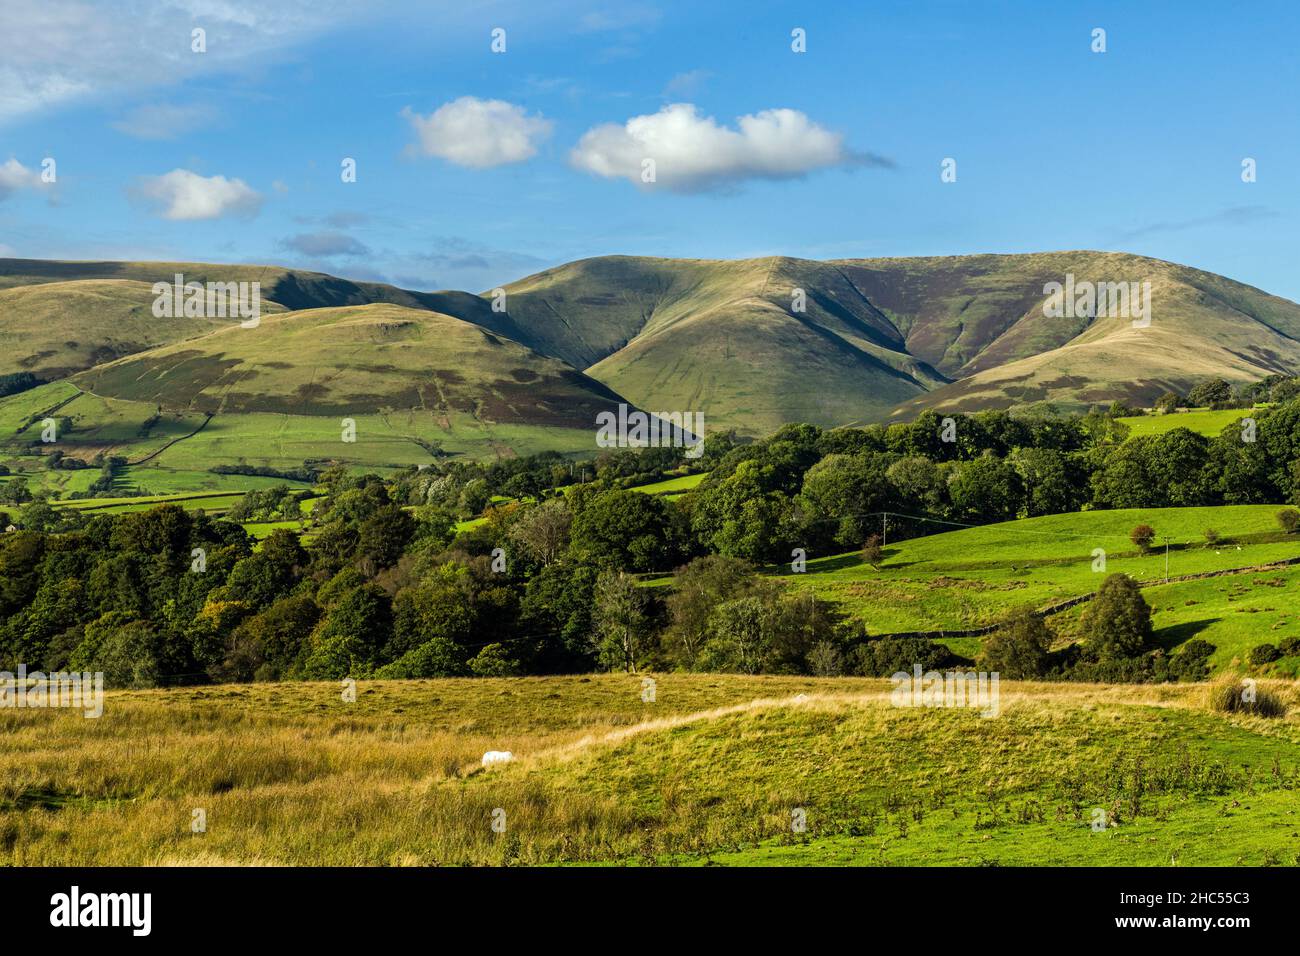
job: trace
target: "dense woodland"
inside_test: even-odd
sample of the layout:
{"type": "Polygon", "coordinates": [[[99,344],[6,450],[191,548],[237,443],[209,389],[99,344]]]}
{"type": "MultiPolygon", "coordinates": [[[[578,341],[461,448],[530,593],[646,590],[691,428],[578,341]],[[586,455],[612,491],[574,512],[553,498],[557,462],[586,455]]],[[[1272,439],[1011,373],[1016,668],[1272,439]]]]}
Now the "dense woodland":
{"type": "MultiPolygon", "coordinates": [[[[447,460],[385,478],[333,468],[322,473],[307,536],[282,528],[257,544],[238,522],[299,519],[304,492],[285,487],[249,493],[227,517],[169,507],[92,518],[36,500],[0,518],[22,526],[0,536],[0,668],[102,670],[114,686],[147,686],[182,682],[529,674],[655,668],[777,673],[884,673],[960,662],[942,646],[919,638],[883,638],[762,572],[803,548],[809,557],[871,548],[886,512],[891,540],[969,525],[1087,509],[1300,501],[1300,398],[1255,411],[1253,436],[1234,424],[1212,439],[1178,427],[1159,437],[1127,438],[1119,408],[1073,416],[1044,413],[922,414],[914,423],[833,430],[793,424],[760,441],[741,443],[731,435],[709,436],[702,459],[688,463],[677,449],[626,450],[578,464],[553,454],[486,465],[447,460]],[[673,500],[628,489],[687,465],[709,473],[697,489],[673,500]],[[671,582],[645,587],[648,574],[672,572],[671,582]]],[[[1150,612],[1133,582],[1114,574],[1085,613],[1087,640],[1055,652],[1050,624],[1029,611],[1015,614],[986,645],[980,663],[1010,676],[1140,680],[1198,678],[1212,647],[1196,640],[1169,656],[1151,650],[1150,612]]]]}

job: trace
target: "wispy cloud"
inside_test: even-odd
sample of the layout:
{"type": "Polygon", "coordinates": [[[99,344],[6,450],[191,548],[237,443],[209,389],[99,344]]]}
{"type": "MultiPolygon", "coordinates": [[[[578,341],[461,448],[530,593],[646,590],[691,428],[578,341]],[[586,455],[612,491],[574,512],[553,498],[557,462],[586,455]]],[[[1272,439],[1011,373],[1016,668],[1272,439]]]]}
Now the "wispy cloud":
{"type": "Polygon", "coordinates": [[[301,43],[371,8],[342,0],[277,0],[273,3],[232,0],[210,3],[164,0],[148,3],[89,3],[82,0],[40,0],[36,2],[5,2],[0,33],[0,122],[88,98],[167,86],[205,72],[263,65],[277,51],[301,43]],[[206,53],[192,51],[192,32],[196,27],[206,31],[206,53]]]}
{"type": "Polygon", "coordinates": [[[558,264],[556,260],[494,247],[487,244],[457,236],[437,236],[425,241],[423,251],[377,252],[373,258],[390,278],[386,280],[407,288],[426,291],[445,289],[479,292],[499,286],[558,264]]]}
{"type": "Polygon", "coordinates": [[[170,140],[186,134],[212,121],[216,114],[212,108],[204,105],[180,105],[157,103],[136,107],[111,125],[119,131],[136,138],[148,140],[170,140]]]}
{"type": "Polygon", "coordinates": [[[696,69],[679,73],[672,77],[666,85],[662,94],[666,99],[675,100],[692,97],[698,93],[706,80],[713,75],[711,71],[703,69],[696,69]]]}
{"type": "Polygon", "coordinates": [[[1117,239],[1123,241],[1159,234],[1177,233],[1212,226],[1246,226],[1274,217],[1278,214],[1269,208],[1258,205],[1243,205],[1226,208],[1215,213],[1189,219],[1156,221],[1129,231],[1118,234],[1117,239]]]}
{"type": "Polygon", "coordinates": [[[13,157],[0,165],[0,202],[19,190],[48,190],[52,184],[45,182],[38,170],[26,167],[13,157]]]}
{"type": "Polygon", "coordinates": [[[621,6],[611,5],[606,9],[588,12],[578,17],[578,28],[580,32],[606,32],[639,29],[657,26],[662,17],[662,11],[645,3],[628,3],[621,6]]]}
{"type": "Polygon", "coordinates": [[[327,232],[302,233],[281,240],[281,245],[285,248],[303,255],[320,258],[343,257],[354,257],[368,255],[370,251],[361,241],[345,233],[327,232]]]}

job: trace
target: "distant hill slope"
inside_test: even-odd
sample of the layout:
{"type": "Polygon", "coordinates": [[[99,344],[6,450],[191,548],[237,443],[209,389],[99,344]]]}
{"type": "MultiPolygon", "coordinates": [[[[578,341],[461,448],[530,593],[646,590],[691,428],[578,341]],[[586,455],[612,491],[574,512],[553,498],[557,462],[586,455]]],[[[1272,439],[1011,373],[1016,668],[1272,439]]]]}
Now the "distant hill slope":
{"type": "Polygon", "coordinates": [[[265,318],[256,330],[232,325],[197,339],[165,346],[99,366],[73,377],[75,385],[98,395],[214,414],[272,413],[323,416],[369,415],[381,410],[418,409],[437,420],[459,412],[479,420],[593,430],[596,412],[616,406],[620,398],[602,385],[565,365],[459,318],[423,309],[383,303],[287,312],[265,318]]]}
{"type": "Polygon", "coordinates": [[[604,257],[567,264],[506,286],[508,311],[519,339],[580,366],[621,394],[656,408],[706,411],[707,421],[757,434],[796,419],[826,425],[914,415],[927,406],[973,410],[1041,401],[1077,408],[1118,398],[1148,404],[1169,387],[1184,390],[1212,375],[1245,382],[1275,372],[1300,372],[1300,306],[1246,285],[1189,267],[1129,254],[1079,251],[1037,254],[812,261],[787,258],[729,261],[604,257]],[[1151,283],[1152,325],[1135,330],[1130,317],[1049,317],[1044,311],[1047,283],[1065,283],[1068,274],[1080,283],[1151,283]],[[798,289],[804,290],[805,312],[794,308],[798,289]]]}
{"type": "MultiPolygon", "coordinates": [[[[1173,263],[1120,253],[1072,251],[1035,254],[816,261],[779,257],[735,261],[608,256],[568,263],[508,284],[496,310],[491,293],[421,292],[272,266],[0,260],[0,371],[30,370],[49,381],[84,371],[77,383],[191,407],[281,407],[294,403],[302,386],[307,408],[422,399],[443,390],[450,405],[530,420],[582,421],[592,402],[624,399],[651,411],[704,413],[707,431],[729,428],[757,436],[793,420],[831,426],[913,416],[926,407],[969,411],[1044,401],[1072,409],[1119,399],[1147,405],[1168,388],[1183,390],[1212,375],[1243,382],[1275,372],[1300,372],[1300,305],[1228,279],[1173,263]],[[190,281],[261,281],[265,311],[290,310],[294,329],[316,310],[387,307],[426,316],[387,314],[338,352],[309,359],[302,368],[344,363],[329,385],[309,374],[286,387],[266,362],[298,362],[295,356],[213,354],[208,342],[187,360],[202,368],[197,389],[156,368],[157,361],[181,363],[182,344],[211,335],[209,320],[153,320],[150,285],[181,273],[190,281]],[[1045,285],[1075,281],[1151,283],[1151,326],[1135,329],[1128,317],[1053,317],[1044,313],[1045,285]],[[402,322],[400,363],[384,356],[395,347],[377,328],[402,322]],[[556,384],[539,390],[513,378],[514,367],[556,384]],[[484,348],[475,328],[498,339],[502,349],[484,348]],[[125,359],[152,350],[142,366],[125,359]],[[560,411],[576,395],[575,411],[560,411]]],[[[281,341],[290,327],[267,321],[269,341],[312,357],[312,333],[281,341]]]]}
{"type": "MultiPolygon", "coordinates": [[[[212,332],[227,323],[201,318],[158,319],[153,316],[151,283],[128,279],[80,279],[0,288],[0,374],[27,371],[49,382],[125,355],[212,332]]],[[[280,311],[279,306],[269,301],[263,305],[267,312],[280,311]]]]}
{"type": "Polygon", "coordinates": [[[712,424],[760,434],[793,420],[835,425],[879,418],[896,404],[945,383],[946,379],[907,351],[903,336],[836,265],[788,258],[724,261],[608,257],[571,263],[506,286],[507,308],[522,340],[576,364],[589,363],[588,373],[644,407],[668,411],[703,411],[712,424]]]}
{"type": "Polygon", "coordinates": [[[1231,381],[1252,381],[1270,373],[1300,371],[1300,305],[1217,275],[1160,260],[1118,253],[1064,252],[1033,255],[866,260],[839,263],[905,334],[908,349],[957,381],[901,405],[895,417],[911,418],[926,406],[971,411],[1045,400],[1072,408],[1119,399],[1148,405],[1166,389],[1185,390],[1208,377],[1221,376],[1231,381]],[[1064,281],[1068,273],[1080,282],[1150,282],[1151,323],[1136,329],[1130,317],[1050,317],[1044,313],[1046,283],[1064,281]]]}

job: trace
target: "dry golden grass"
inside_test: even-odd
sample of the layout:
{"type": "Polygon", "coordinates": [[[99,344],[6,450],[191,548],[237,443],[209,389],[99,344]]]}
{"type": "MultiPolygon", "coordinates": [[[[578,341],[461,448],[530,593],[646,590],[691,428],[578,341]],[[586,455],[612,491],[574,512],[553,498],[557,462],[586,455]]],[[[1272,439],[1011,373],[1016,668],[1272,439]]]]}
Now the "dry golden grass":
{"type": "Polygon", "coordinates": [[[995,785],[1010,796],[1085,778],[1103,789],[1110,777],[1087,775],[1116,746],[1139,755],[1178,752],[1180,739],[1231,738],[1234,759],[1283,762],[1269,786],[1292,787],[1300,739],[1296,685],[1273,686],[1292,706],[1285,720],[1210,713],[1203,685],[1122,686],[1002,683],[1002,717],[988,721],[971,712],[890,707],[887,680],[657,675],[656,701],[645,704],[639,677],[609,676],[360,683],[355,703],[345,703],[336,684],[270,684],[109,693],[102,718],[87,720],[78,711],[0,710],[0,861],[20,865],[264,865],[268,864],[397,865],[602,862],[704,852],[770,839],[787,829],[790,806],[809,806],[830,820],[889,808],[905,790],[933,801],[961,801],[995,785]],[[489,749],[514,751],[516,763],[483,771],[479,758],[489,749]],[[207,832],[191,833],[192,812],[206,811],[207,832]],[[506,833],[492,831],[495,809],[506,810],[506,833]]]}

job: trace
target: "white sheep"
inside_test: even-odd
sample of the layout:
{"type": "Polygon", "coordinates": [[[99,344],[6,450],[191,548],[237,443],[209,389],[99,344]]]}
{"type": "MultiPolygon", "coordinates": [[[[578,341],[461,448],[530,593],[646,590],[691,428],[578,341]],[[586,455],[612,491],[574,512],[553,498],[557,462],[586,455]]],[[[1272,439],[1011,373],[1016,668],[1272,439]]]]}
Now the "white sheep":
{"type": "Polygon", "coordinates": [[[513,760],[513,754],[509,751],[488,751],[483,755],[482,762],[482,766],[486,768],[493,765],[506,763],[513,760]]]}

